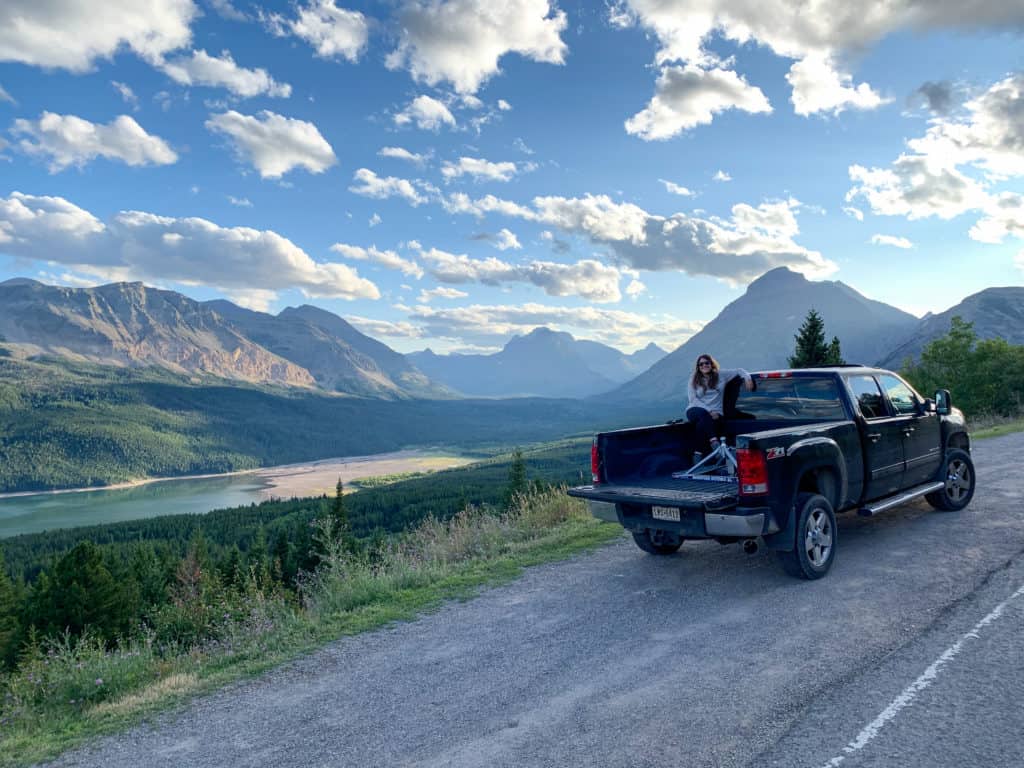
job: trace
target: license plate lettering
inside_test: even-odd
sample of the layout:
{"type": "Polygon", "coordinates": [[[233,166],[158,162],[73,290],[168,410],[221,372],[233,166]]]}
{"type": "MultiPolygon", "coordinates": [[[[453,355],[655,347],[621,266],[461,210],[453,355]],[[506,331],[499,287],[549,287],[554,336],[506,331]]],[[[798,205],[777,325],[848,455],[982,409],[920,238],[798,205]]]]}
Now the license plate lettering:
{"type": "Polygon", "coordinates": [[[671,507],[653,506],[652,509],[652,517],[655,519],[678,522],[681,520],[680,509],[671,507]]]}

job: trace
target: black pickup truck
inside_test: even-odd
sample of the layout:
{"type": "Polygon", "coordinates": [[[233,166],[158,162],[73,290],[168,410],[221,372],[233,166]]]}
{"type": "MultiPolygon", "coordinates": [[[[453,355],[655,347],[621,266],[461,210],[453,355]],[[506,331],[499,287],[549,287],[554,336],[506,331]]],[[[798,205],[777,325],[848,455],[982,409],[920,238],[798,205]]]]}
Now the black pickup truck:
{"type": "Polygon", "coordinates": [[[747,552],[756,552],[760,542],[777,553],[784,569],[793,576],[814,580],[825,575],[834,561],[837,539],[835,513],[850,510],[869,516],[921,496],[937,509],[956,510],[965,507],[974,495],[975,475],[963,413],[953,407],[948,390],[939,390],[933,399],[922,398],[908,383],[890,371],[860,366],[754,372],[755,390],[742,392],[737,378],[725,389],[724,435],[729,462],[709,473],[693,469],[695,440],[692,424],[682,421],[597,434],[592,446],[592,484],[568,490],[570,495],[588,500],[594,516],[619,523],[631,532],[640,549],[655,555],[674,554],[686,539],[714,539],[722,543],[741,542],[747,552]]]}

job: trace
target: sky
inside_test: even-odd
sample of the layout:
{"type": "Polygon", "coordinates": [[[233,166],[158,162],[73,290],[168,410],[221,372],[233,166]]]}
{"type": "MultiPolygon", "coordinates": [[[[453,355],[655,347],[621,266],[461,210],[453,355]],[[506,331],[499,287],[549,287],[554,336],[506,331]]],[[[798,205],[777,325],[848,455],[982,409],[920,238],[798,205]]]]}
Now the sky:
{"type": "Polygon", "coordinates": [[[21,276],[72,287],[135,280],[203,300],[222,298],[268,313],[307,303],[330,310],[398,351],[494,352],[513,336],[544,326],[632,351],[653,341],[669,351],[684,342],[769,269],[786,266],[814,280],[840,280],[867,296],[913,313],[940,312],[988,286],[1021,285],[1024,271],[1024,8],[1023,0],[628,0],[556,3],[545,0],[437,0],[253,2],[249,0],[4,0],[0,5],[0,280],[21,276]]]}

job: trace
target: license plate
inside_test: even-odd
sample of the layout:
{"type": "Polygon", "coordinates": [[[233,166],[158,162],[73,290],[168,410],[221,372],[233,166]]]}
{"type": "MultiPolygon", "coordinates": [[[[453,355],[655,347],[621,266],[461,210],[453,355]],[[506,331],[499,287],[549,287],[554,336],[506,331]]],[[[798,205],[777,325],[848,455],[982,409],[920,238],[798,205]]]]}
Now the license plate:
{"type": "Polygon", "coordinates": [[[674,508],[657,506],[652,506],[652,517],[655,519],[678,522],[681,520],[680,511],[678,508],[674,508]]]}

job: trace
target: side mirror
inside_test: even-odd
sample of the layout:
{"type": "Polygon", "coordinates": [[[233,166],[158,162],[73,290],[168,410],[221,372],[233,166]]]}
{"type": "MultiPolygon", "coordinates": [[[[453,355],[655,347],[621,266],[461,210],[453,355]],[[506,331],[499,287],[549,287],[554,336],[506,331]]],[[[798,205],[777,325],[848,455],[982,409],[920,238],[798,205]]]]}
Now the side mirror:
{"type": "Polygon", "coordinates": [[[949,391],[944,389],[942,390],[937,390],[935,394],[935,410],[940,415],[949,415],[952,408],[951,399],[949,391]]]}

